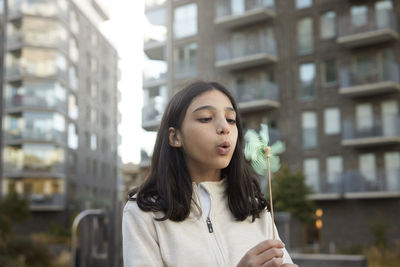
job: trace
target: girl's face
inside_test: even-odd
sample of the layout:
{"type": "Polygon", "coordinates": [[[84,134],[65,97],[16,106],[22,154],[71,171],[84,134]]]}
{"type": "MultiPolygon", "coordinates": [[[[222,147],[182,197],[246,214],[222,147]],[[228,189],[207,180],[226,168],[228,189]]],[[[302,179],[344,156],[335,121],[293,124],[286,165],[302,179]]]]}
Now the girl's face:
{"type": "Polygon", "coordinates": [[[216,170],[220,170],[228,166],[234,152],[238,136],[238,131],[236,123],[236,113],[228,97],[220,91],[214,90],[207,91],[193,99],[186,112],[182,125],[177,137],[179,144],[183,151],[188,169],[203,172],[216,170]]]}

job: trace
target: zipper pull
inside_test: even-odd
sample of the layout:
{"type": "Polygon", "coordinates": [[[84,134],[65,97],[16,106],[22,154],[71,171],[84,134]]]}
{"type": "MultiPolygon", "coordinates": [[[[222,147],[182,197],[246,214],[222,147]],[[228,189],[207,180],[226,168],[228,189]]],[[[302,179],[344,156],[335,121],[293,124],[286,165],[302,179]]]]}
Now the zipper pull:
{"type": "Polygon", "coordinates": [[[207,217],[207,220],[206,220],[209,231],[209,233],[213,233],[213,229],[211,221],[209,217],[207,217]]]}

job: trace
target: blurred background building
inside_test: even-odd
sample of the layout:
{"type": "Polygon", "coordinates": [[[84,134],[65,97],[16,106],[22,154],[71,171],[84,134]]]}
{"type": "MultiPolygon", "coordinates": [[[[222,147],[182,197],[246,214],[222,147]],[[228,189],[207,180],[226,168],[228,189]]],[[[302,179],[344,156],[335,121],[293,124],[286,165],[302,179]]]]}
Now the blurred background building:
{"type": "MultiPolygon", "coordinates": [[[[1,180],[1,192],[3,196],[15,192],[29,199],[32,212],[32,219],[30,224],[23,229],[27,232],[42,231],[48,227],[50,223],[58,223],[66,227],[70,227],[72,219],[79,211],[89,208],[101,208],[107,211],[107,230],[107,245],[105,251],[97,253],[100,259],[108,251],[108,260],[113,261],[115,248],[120,242],[120,221],[118,183],[118,172],[120,161],[117,151],[119,139],[117,128],[120,121],[120,116],[117,107],[120,98],[117,86],[119,77],[118,64],[118,55],[114,47],[99,30],[99,24],[108,19],[107,11],[99,0],[76,1],[72,0],[8,0],[8,9],[0,8],[1,13],[7,11],[8,17],[2,20],[2,33],[7,32],[2,39],[5,70],[1,85],[3,89],[3,134],[2,138],[3,166],[1,180]]],[[[105,266],[116,266],[109,261],[105,266]]],[[[91,266],[87,261],[84,266],[91,266]]]]}
{"type": "MultiPolygon", "coordinates": [[[[162,113],[170,97],[190,79],[216,80],[229,87],[238,101],[245,128],[258,128],[261,122],[269,125],[272,140],[281,139],[287,146],[281,160],[292,168],[302,170],[306,177],[306,182],[315,192],[309,197],[316,201],[323,224],[318,237],[318,229],[309,229],[307,233],[291,233],[291,237],[303,235],[308,245],[322,240],[322,246],[341,247],[353,244],[366,244],[372,242],[370,227],[374,220],[383,221],[387,226],[389,240],[400,240],[400,147],[400,88],[399,65],[400,53],[399,26],[400,2],[392,0],[274,0],[145,0],[145,11],[149,26],[145,31],[144,49],[146,60],[143,75],[143,95],[142,126],[147,130],[156,130],[159,125],[162,113]]],[[[293,247],[302,245],[300,240],[290,240],[293,247]]]]}

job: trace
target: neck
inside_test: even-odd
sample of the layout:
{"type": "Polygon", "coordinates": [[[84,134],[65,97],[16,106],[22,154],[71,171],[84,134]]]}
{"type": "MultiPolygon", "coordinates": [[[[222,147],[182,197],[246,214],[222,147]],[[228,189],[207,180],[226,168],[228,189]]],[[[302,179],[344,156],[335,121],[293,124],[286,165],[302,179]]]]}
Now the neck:
{"type": "Polygon", "coordinates": [[[219,169],[211,169],[211,170],[207,168],[196,168],[192,166],[188,166],[188,168],[191,178],[192,176],[192,181],[196,183],[197,184],[201,182],[210,181],[220,181],[221,177],[221,170],[219,169]]]}

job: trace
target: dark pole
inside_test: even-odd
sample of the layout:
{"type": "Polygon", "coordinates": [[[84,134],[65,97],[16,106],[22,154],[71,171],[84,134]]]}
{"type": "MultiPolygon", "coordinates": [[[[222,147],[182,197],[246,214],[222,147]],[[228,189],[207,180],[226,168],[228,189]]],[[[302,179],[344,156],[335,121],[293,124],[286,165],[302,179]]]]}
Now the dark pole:
{"type": "MultiPolygon", "coordinates": [[[[4,61],[7,44],[7,25],[8,9],[8,5],[7,0],[3,0],[3,4],[2,11],[0,19],[1,20],[0,25],[0,41],[1,39],[0,46],[0,101],[0,135],[1,133],[0,140],[0,150],[1,148],[0,155],[0,181],[4,179],[3,170],[3,133],[3,106],[4,101],[3,94],[3,89],[5,78],[5,74],[4,67],[5,63],[4,61]]],[[[0,197],[2,193],[2,183],[0,182],[0,197]]]]}

